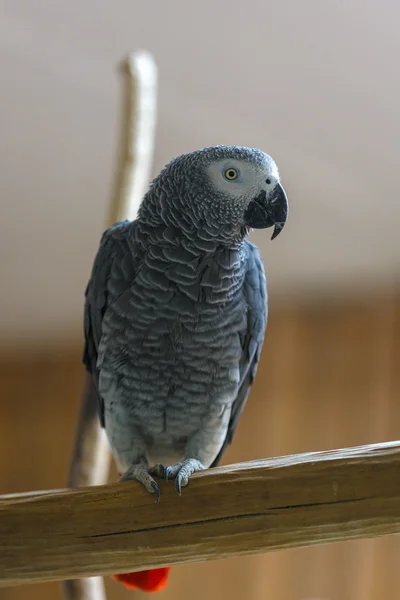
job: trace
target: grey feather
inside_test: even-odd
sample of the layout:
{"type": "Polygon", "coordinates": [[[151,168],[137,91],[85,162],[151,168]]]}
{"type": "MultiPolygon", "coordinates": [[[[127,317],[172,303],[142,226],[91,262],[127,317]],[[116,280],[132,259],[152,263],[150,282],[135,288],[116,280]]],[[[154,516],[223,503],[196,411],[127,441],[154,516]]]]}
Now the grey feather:
{"type": "Polygon", "coordinates": [[[101,425],[104,426],[104,402],[99,391],[99,371],[97,367],[98,351],[102,335],[102,321],[108,306],[113,299],[126,290],[133,279],[133,264],[132,257],[125,234],[129,226],[130,222],[126,220],[110,227],[102,236],[97,254],[92,269],[92,273],[85,292],[84,321],[84,333],[85,341],[83,361],[87,369],[91,373],[93,389],[89,393],[95,392],[101,425]]]}
{"type": "Polygon", "coordinates": [[[247,270],[244,285],[244,297],[248,305],[247,320],[247,331],[241,338],[242,352],[240,363],[240,381],[237,396],[234,402],[226,438],[220,451],[211,466],[213,467],[218,465],[227,447],[232,441],[257,371],[267,322],[267,295],[266,280],[262,261],[257,248],[247,241],[246,246],[248,254],[247,270]]]}

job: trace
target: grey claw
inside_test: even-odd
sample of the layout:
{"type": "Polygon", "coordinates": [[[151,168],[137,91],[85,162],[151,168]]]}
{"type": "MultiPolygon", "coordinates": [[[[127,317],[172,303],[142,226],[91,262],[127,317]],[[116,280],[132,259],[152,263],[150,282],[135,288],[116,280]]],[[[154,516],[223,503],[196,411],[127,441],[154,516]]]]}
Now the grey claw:
{"type": "Polygon", "coordinates": [[[175,487],[178,494],[181,495],[181,479],[178,474],[175,483],[175,487]]]}
{"type": "Polygon", "coordinates": [[[160,499],[160,491],[159,487],[155,481],[153,481],[151,482],[151,486],[153,489],[154,493],[156,497],[156,502],[158,503],[160,499]]]}
{"type": "Polygon", "coordinates": [[[172,467],[166,467],[164,471],[164,475],[165,481],[168,481],[169,477],[169,475],[172,469],[170,468],[172,467]]]}

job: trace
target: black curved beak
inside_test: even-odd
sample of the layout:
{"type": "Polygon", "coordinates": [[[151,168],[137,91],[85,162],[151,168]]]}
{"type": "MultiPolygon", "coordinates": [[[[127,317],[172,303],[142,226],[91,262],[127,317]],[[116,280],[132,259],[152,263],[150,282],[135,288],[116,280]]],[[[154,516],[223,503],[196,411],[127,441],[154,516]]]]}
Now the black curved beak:
{"type": "Polygon", "coordinates": [[[250,202],[246,210],[244,217],[246,225],[254,229],[268,228],[274,226],[274,231],[272,235],[271,240],[277,237],[282,230],[286,222],[288,214],[288,202],[286,194],[282,186],[278,183],[268,196],[265,190],[264,190],[250,202]]]}

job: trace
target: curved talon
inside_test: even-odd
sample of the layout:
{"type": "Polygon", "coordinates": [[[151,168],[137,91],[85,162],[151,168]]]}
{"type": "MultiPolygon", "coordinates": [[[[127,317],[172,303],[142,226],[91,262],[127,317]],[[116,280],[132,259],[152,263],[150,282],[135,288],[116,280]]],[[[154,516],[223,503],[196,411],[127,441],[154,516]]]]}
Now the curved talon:
{"type": "Polygon", "coordinates": [[[165,468],[164,475],[165,480],[168,481],[168,479],[172,479],[174,478],[173,467],[169,466],[165,468]]]}
{"type": "Polygon", "coordinates": [[[154,481],[151,482],[151,486],[153,489],[154,493],[156,497],[156,502],[158,503],[160,499],[160,490],[158,484],[154,481]]]}
{"type": "Polygon", "coordinates": [[[181,490],[181,482],[179,477],[177,477],[175,483],[175,488],[178,494],[181,496],[182,491],[181,490]]]}

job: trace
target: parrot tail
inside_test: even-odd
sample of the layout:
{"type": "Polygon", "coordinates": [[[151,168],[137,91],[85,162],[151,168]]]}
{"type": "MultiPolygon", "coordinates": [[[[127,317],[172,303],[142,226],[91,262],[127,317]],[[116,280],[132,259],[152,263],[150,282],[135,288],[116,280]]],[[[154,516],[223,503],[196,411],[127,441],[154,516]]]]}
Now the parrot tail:
{"type": "Polygon", "coordinates": [[[166,587],[169,573],[172,567],[161,568],[148,570],[131,573],[113,575],[112,578],[117,581],[121,582],[126,587],[132,589],[137,589],[148,592],[155,592],[160,591],[166,587]]]}

